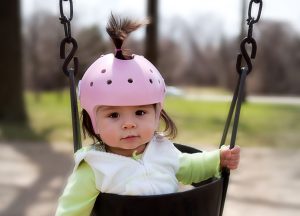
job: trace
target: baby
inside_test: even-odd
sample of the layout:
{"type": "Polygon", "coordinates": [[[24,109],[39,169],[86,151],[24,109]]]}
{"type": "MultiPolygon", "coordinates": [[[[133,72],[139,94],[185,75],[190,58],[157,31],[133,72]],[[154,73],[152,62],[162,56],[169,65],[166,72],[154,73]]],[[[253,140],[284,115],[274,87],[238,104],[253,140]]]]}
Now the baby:
{"type": "Polygon", "coordinates": [[[84,131],[97,142],[76,152],[75,157],[75,167],[62,196],[59,200],[56,216],[80,215],[81,216],[90,215],[97,197],[101,192],[126,195],[151,195],[172,193],[177,192],[179,183],[188,184],[202,181],[215,176],[219,177],[220,168],[236,169],[239,163],[240,149],[237,145],[232,150],[226,147],[213,151],[193,154],[181,153],[170,140],[176,136],[177,129],[173,121],[163,109],[166,87],[163,79],[156,67],[142,56],[126,54],[122,49],[122,45],[128,34],[146,23],[144,22],[136,22],[126,19],[118,19],[112,15],[107,26],[107,30],[116,48],[115,54],[107,54],[102,56],[91,65],[84,75],[80,83],[79,97],[82,109],[82,123],[84,131]],[[161,120],[165,127],[163,131],[159,131],[161,120]]]}

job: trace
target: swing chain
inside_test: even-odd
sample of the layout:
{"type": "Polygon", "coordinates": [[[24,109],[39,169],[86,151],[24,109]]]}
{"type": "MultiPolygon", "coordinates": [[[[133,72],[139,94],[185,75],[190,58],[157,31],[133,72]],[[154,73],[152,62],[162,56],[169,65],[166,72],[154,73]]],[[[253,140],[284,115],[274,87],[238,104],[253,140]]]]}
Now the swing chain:
{"type": "Polygon", "coordinates": [[[256,56],[257,46],[255,39],[252,36],[253,29],[253,25],[259,21],[261,15],[262,7],[263,3],[262,0],[250,0],[248,11],[248,19],[247,17],[248,32],[247,37],[244,38],[241,42],[240,47],[241,53],[239,53],[237,57],[236,68],[237,72],[240,74],[243,69],[246,69],[248,75],[252,70],[252,64],[251,59],[255,59],[256,56]],[[255,19],[252,15],[252,11],[253,3],[258,4],[258,10],[256,18],[255,19]],[[246,48],[246,43],[251,45],[251,53],[250,58],[246,48]],[[247,65],[246,67],[242,65],[242,57],[243,57],[247,65]]]}
{"type": "Polygon", "coordinates": [[[72,0],[59,0],[60,14],[60,21],[63,25],[65,34],[65,38],[61,41],[60,48],[60,58],[65,60],[63,64],[62,69],[65,75],[69,78],[70,88],[71,110],[72,117],[73,139],[74,152],[81,148],[81,140],[78,111],[77,102],[77,98],[75,81],[75,77],[78,71],[78,58],[74,56],[78,48],[77,41],[72,37],[71,30],[71,21],[73,17],[73,4],[72,0]],[[69,17],[65,16],[63,5],[63,1],[69,1],[69,17]],[[68,66],[73,59],[73,64],[74,68],[68,66]],[[68,43],[68,47],[69,53],[66,52],[66,46],[68,43]]]}
{"type": "Polygon", "coordinates": [[[71,69],[74,73],[74,75],[76,75],[78,70],[78,58],[74,56],[78,48],[77,41],[72,37],[71,30],[71,21],[73,18],[73,4],[72,0],[60,0],[60,5],[59,3],[60,9],[60,19],[62,26],[63,24],[65,34],[65,38],[61,41],[60,48],[60,58],[65,60],[62,67],[63,71],[67,77],[69,75],[71,69]],[[69,3],[69,17],[66,16],[64,12],[63,1],[68,1],[69,3]],[[70,44],[71,50],[67,56],[66,58],[66,47],[67,43],[69,46],[70,44]],[[73,62],[74,68],[69,68],[69,64],[73,59],[73,62]]]}

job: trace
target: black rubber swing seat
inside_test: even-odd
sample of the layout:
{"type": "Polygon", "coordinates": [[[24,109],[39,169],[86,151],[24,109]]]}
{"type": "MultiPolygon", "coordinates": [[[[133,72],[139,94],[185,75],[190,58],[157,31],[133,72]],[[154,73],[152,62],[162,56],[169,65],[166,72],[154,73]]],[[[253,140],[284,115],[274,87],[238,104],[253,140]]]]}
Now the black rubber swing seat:
{"type": "MultiPolygon", "coordinates": [[[[96,201],[91,215],[94,216],[149,216],[164,216],[168,215],[173,216],[218,216],[222,214],[222,205],[223,193],[224,177],[219,178],[212,178],[200,183],[193,184],[194,188],[190,190],[186,191],[168,194],[158,195],[143,196],[121,195],[105,193],[100,193],[96,201]]],[[[187,146],[179,144],[174,144],[181,152],[188,153],[202,152],[200,150],[187,146]]]]}

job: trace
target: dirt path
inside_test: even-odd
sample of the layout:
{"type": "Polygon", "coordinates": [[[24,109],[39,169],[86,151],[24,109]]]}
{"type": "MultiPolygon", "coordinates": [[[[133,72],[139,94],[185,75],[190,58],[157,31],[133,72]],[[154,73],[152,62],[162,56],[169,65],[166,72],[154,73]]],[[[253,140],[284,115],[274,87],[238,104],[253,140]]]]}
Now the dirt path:
{"type": "Polygon", "coordinates": [[[239,170],[232,173],[231,182],[228,192],[228,197],[224,216],[272,216],[300,216],[300,170],[299,166],[300,162],[300,150],[274,150],[266,148],[244,148],[242,151],[242,160],[239,170]]]}
{"type": "MultiPolygon", "coordinates": [[[[57,200],[72,169],[72,148],[66,144],[58,144],[52,145],[45,143],[8,143],[2,142],[0,145],[1,149],[0,154],[0,216],[53,216],[55,211],[57,200]]],[[[232,172],[231,179],[224,211],[224,216],[272,216],[300,216],[300,169],[298,165],[300,164],[300,150],[274,150],[266,148],[243,148],[241,165],[238,171],[232,172]]]]}

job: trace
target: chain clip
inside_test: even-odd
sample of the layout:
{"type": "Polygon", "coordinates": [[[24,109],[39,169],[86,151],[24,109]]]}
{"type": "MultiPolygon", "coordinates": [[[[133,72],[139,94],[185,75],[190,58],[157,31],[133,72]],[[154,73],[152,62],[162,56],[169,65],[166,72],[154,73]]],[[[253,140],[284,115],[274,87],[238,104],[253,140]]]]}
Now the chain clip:
{"type": "Polygon", "coordinates": [[[59,4],[60,8],[60,19],[62,26],[63,24],[65,34],[65,38],[61,41],[60,48],[60,57],[61,59],[65,59],[62,67],[63,71],[66,76],[69,76],[69,70],[74,70],[74,75],[76,75],[78,70],[78,58],[74,56],[78,48],[77,41],[72,37],[71,30],[71,21],[73,18],[73,4],[72,0],[64,0],[60,0],[59,4]],[[65,15],[63,1],[65,2],[68,1],[69,3],[69,17],[65,15]],[[70,44],[71,47],[71,51],[66,56],[66,44],[70,44]],[[73,66],[75,67],[69,67],[69,63],[73,60],[73,66]]]}
{"type": "Polygon", "coordinates": [[[251,0],[249,4],[247,21],[248,29],[247,37],[246,37],[241,41],[240,48],[241,52],[237,56],[236,67],[236,71],[240,74],[243,69],[247,69],[247,74],[249,74],[252,70],[252,63],[251,59],[253,59],[256,57],[257,45],[255,40],[252,36],[253,29],[253,25],[259,21],[261,14],[262,8],[262,4],[263,6],[262,0],[251,0]],[[259,4],[258,12],[256,18],[252,17],[252,11],[253,3],[259,4]],[[246,48],[246,43],[251,45],[251,53],[249,57],[249,55],[246,48]],[[242,58],[244,58],[245,62],[246,62],[247,66],[242,66],[242,58]]]}

